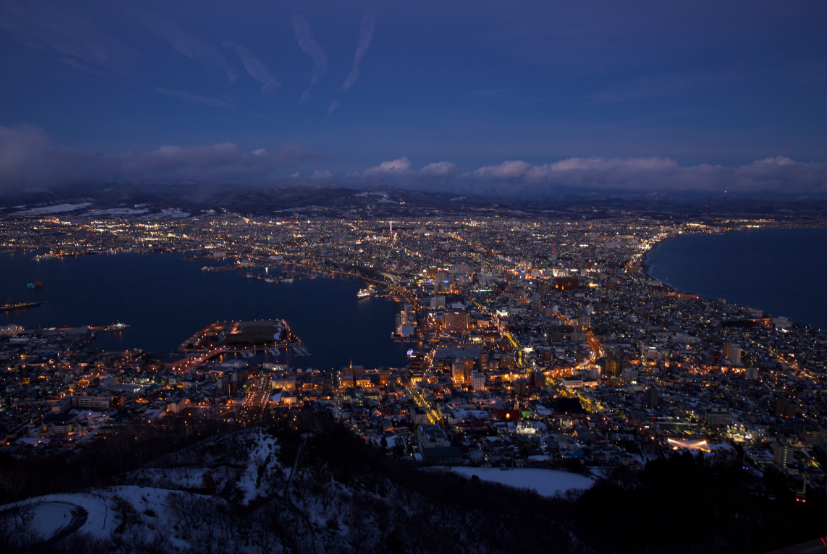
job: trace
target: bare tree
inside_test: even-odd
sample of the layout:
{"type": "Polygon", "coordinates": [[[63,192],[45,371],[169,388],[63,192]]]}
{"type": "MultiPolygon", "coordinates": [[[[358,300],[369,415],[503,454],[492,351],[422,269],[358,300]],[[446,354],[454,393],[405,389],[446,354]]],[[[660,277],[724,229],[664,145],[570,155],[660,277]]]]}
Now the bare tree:
{"type": "Polygon", "coordinates": [[[0,470],[0,489],[1,489],[11,494],[15,500],[22,493],[25,488],[28,476],[28,472],[26,468],[17,466],[0,470]]]}

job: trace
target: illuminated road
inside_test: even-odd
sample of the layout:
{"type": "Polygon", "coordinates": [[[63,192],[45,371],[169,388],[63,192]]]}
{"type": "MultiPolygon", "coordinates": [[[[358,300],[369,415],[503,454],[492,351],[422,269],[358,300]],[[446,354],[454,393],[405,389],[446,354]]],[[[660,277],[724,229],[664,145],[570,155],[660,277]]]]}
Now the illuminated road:
{"type": "Polygon", "coordinates": [[[271,387],[271,376],[265,376],[258,380],[253,389],[249,391],[245,397],[243,407],[247,409],[257,409],[266,408],[269,402],[271,387]]]}
{"type": "Polygon", "coordinates": [[[431,424],[439,424],[441,420],[439,413],[434,410],[425,398],[423,393],[414,386],[412,384],[406,388],[413,398],[417,405],[425,411],[431,424]]]}

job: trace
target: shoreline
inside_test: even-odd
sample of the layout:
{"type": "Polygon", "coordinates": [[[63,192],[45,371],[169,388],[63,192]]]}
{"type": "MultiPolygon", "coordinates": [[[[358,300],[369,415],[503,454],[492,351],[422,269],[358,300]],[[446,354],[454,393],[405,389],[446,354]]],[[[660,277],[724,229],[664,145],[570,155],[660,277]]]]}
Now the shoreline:
{"type": "MultiPolygon", "coordinates": [[[[727,235],[733,233],[750,231],[771,230],[812,229],[825,229],[827,226],[822,222],[818,222],[821,224],[811,226],[807,225],[793,226],[771,226],[754,229],[730,229],[725,231],[713,233],[684,233],[680,235],[668,237],[658,242],[643,254],[640,265],[640,272],[646,277],[654,281],[661,283],[661,288],[671,292],[683,294],[692,294],[716,303],[719,299],[710,297],[704,294],[688,290],[681,290],[676,287],[671,285],[656,277],[651,272],[653,266],[649,263],[649,256],[654,250],[670,240],[685,236],[702,235],[706,234],[713,235],[727,235]]],[[[812,328],[818,333],[827,335],[827,328],[823,329],[817,328],[813,325],[801,322],[793,318],[788,318],[796,325],[812,328]]],[[[749,309],[760,309],[763,313],[763,317],[773,317],[773,315],[762,308],[757,308],[727,301],[727,304],[749,309]]],[[[783,317],[776,314],[774,317],[783,317]]]]}

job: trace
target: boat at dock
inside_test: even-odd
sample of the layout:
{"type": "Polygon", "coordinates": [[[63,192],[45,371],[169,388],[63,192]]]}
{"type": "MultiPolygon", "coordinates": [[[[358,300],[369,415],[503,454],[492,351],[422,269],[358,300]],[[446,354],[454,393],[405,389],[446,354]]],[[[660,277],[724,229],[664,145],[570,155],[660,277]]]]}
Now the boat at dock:
{"type": "Polygon", "coordinates": [[[130,327],[131,325],[119,322],[114,323],[116,324],[112,324],[103,328],[102,331],[117,332],[122,331],[130,327]]]}
{"type": "Polygon", "coordinates": [[[37,281],[33,282],[27,283],[27,288],[32,289],[42,289],[43,287],[42,283],[40,281],[37,281]]]}

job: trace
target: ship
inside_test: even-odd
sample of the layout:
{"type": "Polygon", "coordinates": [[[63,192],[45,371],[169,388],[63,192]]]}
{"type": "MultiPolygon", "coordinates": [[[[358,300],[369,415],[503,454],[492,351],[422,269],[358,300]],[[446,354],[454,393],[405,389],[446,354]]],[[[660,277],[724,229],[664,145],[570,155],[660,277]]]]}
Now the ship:
{"type": "Polygon", "coordinates": [[[365,289],[360,289],[357,294],[357,298],[361,299],[370,297],[372,292],[369,288],[365,289]]]}
{"type": "Polygon", "coordinates": [[[254,276],[252,272],[246,271],[243,273],[243,277],[248,278],[253,278],[254,276]]]}
{"type": "Polygon", "coordinates": [[[269,276],[264,278],[264,281],[268,283],[273,283],[277,282],[275,278],[269,276]]]}
{"type": "Polygon", "coordinates": [[[47,302],[12,302],[10,299],[7,303],[0,305],[0,311],[10,311],[20,309],[24,309],[39,306],[47,302]]]}
{"type": "Polygon", "coordinates": [[[103,329],[105,331],[116,332],[121,331],[130,327],[130,325],[124,323],[118,322],[116,323],[108,326],[103,329]]]}
{"type": "Polygon", "coordinates": [[[293,283],[293,279],[291,278],[285,278],[281,280],[283,281],[281,282],[288,283],[293,283]]]}
{"type": "Polygon", "coordinates": [[[42,289],[43,287],[42,283],[40,281],[37,281],[33,282],[27,283],[27,288],[32,289],[42,289]]]}

